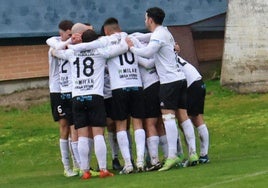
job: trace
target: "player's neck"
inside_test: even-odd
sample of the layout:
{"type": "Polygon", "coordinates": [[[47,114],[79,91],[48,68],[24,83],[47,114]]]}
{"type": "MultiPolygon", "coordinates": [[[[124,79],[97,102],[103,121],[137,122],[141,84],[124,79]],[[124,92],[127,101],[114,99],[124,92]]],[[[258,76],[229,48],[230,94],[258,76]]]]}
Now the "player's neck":
{"type": "Polygon", "coordinates": [[[154,32],[157,27],[162,26],[157,24],[152,24],[151,27],[151,32],[154,32]]]}

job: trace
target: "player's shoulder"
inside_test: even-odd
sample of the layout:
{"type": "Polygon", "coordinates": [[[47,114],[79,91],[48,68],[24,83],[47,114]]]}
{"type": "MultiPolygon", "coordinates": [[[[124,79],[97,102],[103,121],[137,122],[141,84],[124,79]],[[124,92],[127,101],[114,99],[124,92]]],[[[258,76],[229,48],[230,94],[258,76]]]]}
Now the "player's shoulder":
{"type": "Polygon", "coordinates": [[[55,47],[55,45],[57,45],[60,41],[61,43],[61,38],[58,36],[53,36],[51,37],[46,40],[46,44],[51,47],[55,47]]]}
{"type": "Polygon", "coordinates": [[[152,31],[151,37],[151,41],[152,39],[155,40],[160,39],[160,40],[166,37],[167,36],[167,32],[164,28],[163,26],[158,26],[154,31],[153,33],[152,31]]]}
{"type": "Polygon", "coordinates": [[[59,36],[54,36],[47,38],[46,42],[47,41],[51,41],[51,40],[59,42],[61,41],[61,37],[59,36]]]}

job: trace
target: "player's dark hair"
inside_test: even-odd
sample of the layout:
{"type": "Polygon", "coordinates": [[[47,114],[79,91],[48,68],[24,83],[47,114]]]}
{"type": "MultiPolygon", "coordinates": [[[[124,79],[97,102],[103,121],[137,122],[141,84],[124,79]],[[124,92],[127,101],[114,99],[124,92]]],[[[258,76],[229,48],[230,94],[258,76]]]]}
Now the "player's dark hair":
{"type": "Polygon", "coordinates": [[[95,40],[98,39],[99,35],[94,31],[89,29],[90,30],[86,30],[85,33],[84,31],[81,37],[82,38],[82,42],[90,42],[95,40]]]}
{"type": "Polygon", "coordinates": [[[165,13],[164,10],[160,9],[162,8],[157,7],[153,7],[148,9],[147,10],[146,12],[148,17],[152,18],[155,23],[161,25],[162,25],[163,22],[165,17],[165,13]]]}
{"type": "Polygon", "coordinates": [[[114,32],[121,32],[121,31],[118,20],[116,18],[112,17],[111,17],[107,19],[106,19],[103,25],[103,26],[105,30],[105,36],[107,33],[106,34],[106,29],[107,27],[108,31],[113,33],[114,32]]]}
{"type": "Polygon", "coordinates": [[[58,26],[58,28],[64,31],[71,30],[73,25],[75,24],[71,21],[69,20],[64,20],[60,22],[58,26]]]}
{"type": "Polygon", "coordinates": [[[113,17],[109,17],[111,18],[106,19],[103,25],[104,26],[117,24],[118,26],[119,23],[117,19],[113,17]]]}
{"type": "Polygon", "coordinates": [[[104,25],[102,25],[100,32],[100,36],[105,36],[104,25]]]}

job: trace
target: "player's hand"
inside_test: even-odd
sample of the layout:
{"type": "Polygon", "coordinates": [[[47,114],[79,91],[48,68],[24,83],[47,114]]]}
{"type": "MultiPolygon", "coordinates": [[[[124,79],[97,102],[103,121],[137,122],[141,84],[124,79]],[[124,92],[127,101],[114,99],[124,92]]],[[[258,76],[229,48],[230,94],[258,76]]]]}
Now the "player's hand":
{"type": "Polygon", "coordinates": [[[176,42],[175,41],[174,50],[175,51],[178,53],[180,53],[181,49],[178,43],[176,42]]]}
{"type": "Polygon", "coordinates": [[[75,33],[71,35],[73,36],[71,37],[73,45],[74,44],[81,43],[82,41],[82,37],[80,36],[83,36],[79,33],[75,33]]]}
{"type": "Polygon", "coordinates": [[[129,48],[133,47],[134,45],[132,41],[129,37],[125,37],[127,38],[125,40],[129,48]]]}
{"type": "Polygon", "coordinates": [[[55,57],[55,54],[56,50],[54,49],[51,50],[51,55],[55,57]]]}

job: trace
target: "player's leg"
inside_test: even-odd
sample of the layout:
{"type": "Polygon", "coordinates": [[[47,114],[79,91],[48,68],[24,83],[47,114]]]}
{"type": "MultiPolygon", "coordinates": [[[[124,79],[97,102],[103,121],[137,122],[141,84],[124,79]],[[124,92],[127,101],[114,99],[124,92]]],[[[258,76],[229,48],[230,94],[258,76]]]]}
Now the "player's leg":
{"type": "Polygon", "coordinates": [[[147,171],[157,170],[161,168],[162,166],[160,162],[159,161],[158,149],[159,143],[159,137],[156,128],[157,122],[158,124],[158,118],[146,118],[145,121],[145,128],[147,137],[146,141],[150,158],[151,166],[147,168],[147,171]]]}
{"type": "Polygon", "coordinates": [[[61,157],[64,168],[64,175],[67,177],[75,176],[76,174],[71,170],[69,156],[69,143],[68,139],[69,135],[69,124],[67,118],[66,120],[65,112],[63,106],[63,101],[61,98],[61,93],[50,93],[50,95],[52,114],[55,122],[56,120],[59,124],[59,130],[60,138],[59,142],[61,157]]]}
{"type": "Polygon", "coordinates": [[[179,120],[182,130],[186,140],[186,142],[188,149],[188,155],[190,163],[191,167],[192,166],[196,165],[198,161],[198,157],[196,153],[196,143],[194,130],[192,121],[190,119],[187,114],[187,111],[184,109],[179,109],[177,113],[177,116],[179,120]]]}
{"type": "Polygon", "coordinates": [[[89,170],[90,170],[89,161],[90,148],[89,143],[89,133],[88,131],[89,127],[87,126],[79,128],[78,129],[78,150],[80,158],[80,168],[82,172],[82,179],[89,179],[91,176],[89,170]]]}
{"type": "Polygon", "coordinates": [[[73,162],[73,171],[79,172],[80,168],[80,159],[78,151],[78,133],[73,124],[72,126],[71,124],[70,129],[70,137],[69,135],[70,143],[70,149],[73,162]]]}
{"type": "Polygon", "coordinates": [[[177,108],[178,101],[178,97],[177,94],[180,87],[179,86],[179,82],[171,82],[173,83],[165,84],[161,84],[160,87],[160,92],[159,94],[161,111],[162,115],[163,122],[165,129],[168,146],[168,156],[163,166],[159,171],[163,171],[168,170],[174,166],[180,161],[178,161],[177,152],[177,146],[178,130],[177,126],[175,113],[177,108]]]}
{"type": "Polygon", "coordinates": [[[133,155],[133,141],[131,131],[131,118],[129,115],[127,118],[127,135],[129,143],[129,147],[130,155],[133,167],[135,167],[133,155]]]}
{"type": "Polygon", "coordinates": [[[122,165],[121,167],[118,157],[119,157],[119,147],[116,136],[116,128],[115,121],[113,121],[111,117],[112,117],[113,110],[112,109],[112,97],[110,97],[104,100],[104,101],[106,113],[106,122],[108,133],[108,139],[111,150],[112,158],[112,166],[114,170],[120,170],[122,169],[122,165]]]}
{"type": "Polygon", "coordinates": [[[180,89],[178,93],[179,97],[178,105],[178,109],[176,114],[180,125],[182,129],[187,143],[189,160],[191,165],[196,165],[198,162],[198,157],[196,153],[196,145],[195,134],[193,124],[189,117],[187,113],[187,85],[186,81],[184,82],[182,82],[181,85],[180,89]]]}
{"type": "Polygon", "coordinates": [[[72,160],[73,166],[73,171],[77,173],[78,175],[80,168],[80,158],[78,152],[78,135],[77,131],[74,126],[73,120],[72,105],[72,94],[70,93],[62,93],[62,97],[61,97],[64,102],[63,106],[64,112],[66,115],[66,119],[68,119],[69,126],[70,130],[69,135],[69,144],[70,152],[72,160]]]}
{"type": "Polygon", "coordinates": [[[161,117],[159,117],[158,122],[157,128],[157,132],[159,136],[159,144],[162,149],[162,151],[164,155],[164,161],[168,156],[168,147],[166,135],[164,125],[161,117]]]}
{"type": "Polygon", "coordinates": [[[132,123],[134,132],[134,136],[136,148],[136,158],[137,156],[136,162],[137,172],[140,172],[144,171],[144,164],[145,144],[145,131],[143,127],[144,108],[144,104],[143,89],[140,87],[136,87],[131,89],[130,93],[130,97],[128,103],[130,103],[130,111],[132,119],[132,123]]]}
{"type": "Polygon", "coordinates": [[[114,174],[108,171],[107,168],[107,149],[104,137],[104,127],[92,127],[93,134],[94,138],[94,148],[100,171],[100,173],[99,177],[102,178],[112,176],[114,176],[114,174]]]}
{"type": "Polygon", "coordinates": [[[113,170],[121,170],[122,168],[122,166],[121,166],[118,158],[119,154],[119,147],[116,136],[116,131],[115,122],[110,118],[106,118],[106,121],[108,133],[108,140],[110,145],[112,157],[112,166],[113,170]]]}
{"type": "Polygon", "coordinates": [[[116,124],[117,138],[118,143],[122,156],[124,160],[124,167],[120,172],[120,174],[127,174],[132,172],[133,170],[133,166],[131,161],[131,157],[129,147],[129,140],[128,138],[126,128],[127,130],[127,120],[116,120],[116,124]]]}
{"type": "Polygon", "coordinates": [[[91,127],[87,126],[90,124],[88,116],[88,110],[86,110],[85,106],[87,106],[87,101],[83,101],[81,97],[74,97],[73,100],[73,114],[75,129],[77,130],[78,136],[78,151],[80,159],[80,168],[82,176],[82,179],[88,179],[92,176],[91,175],[89,171],[90,170],[89,161],[89,157],[90,151],[91,149],[89,144],[90,132],[91,127]]]}
{"type": "Polygon", "coordinates": [[[133,125],[134,131],[134,135],[136,147],[136,157],[137,155],[136,163],[137,171],[140,172],[144,171],[144,161],[145,143],[145,132],[142,125],[142,119],[136,118],[132,118],[133,125]]]}
{"type": "Polygon", "coordinates": [[[205,163],[209,162],[208,155],[209,139],[209,135],[207,127],[204,121],[203,115],[204,113],[204,108],[206,92],[206,88],[204,83],[201,79],[197,81],[193,82],[187,90],[187,102],[188,108],[187,106],[187,111],[194,125],[197,129],[199,135],[200,141],[200,153],[199,162],[201,163],[205,163]]]}
{"type": "Polygon", "coordinates": [[[144,127],[146,131],[146,135],[147,137],[146,141],[148,150],[150,157],[150,163],[151,163],[147,168],[148,171],[161,169],[159,168],[163,167],[159,161],[158,148],[159,142],[159,138],[157,130],[158,122],[159,117],[161,114],[159,103],[159,96],[158,96],[160,84],[159,82],[156,82],[143,90],[144,100],[144,110],[145,112],[144,127]]]}
{"type": "Polygon", "coordinates": [[[88,155],[90,167],[90,172],[91,176],[99,176],[100,174],[99,170],[95,170],[93,169],[91,164],[92,164],[91,162],[92,156],[94,152],[93,150],[94,146],[94,142],[93,135],[92,127],[89,126],[89,138],[88,142],[89,146],[89,157],[88,155]]]}
{"type": "Polygon", "coordinates": [[[77,175],[77,173],[74,173],[70,165],[70,160],[69,153],[70,155],[69,144],[69,125],[68,120],[64,119],[60,119],[59,122],[60,128],[60,149],[62,161],[64,168],[64,175],[67,177],[69,177],[77,175]]]}
{"type": "Polygon", "coordinates": [[[162,110],[162,116],[166,134],[168,149],[168,156],[162,168],[159,169],[159,171],[163,171],[168,170],[180,162],[178,157],[177,156],[177,145],[178,131],[176,122],[175,117],[175,111],[171,110],[162,110]]]}
{"type": "Polygon", "coordinates": [[[127,105],[127,91],[126,91],[122,89],[115,89],[117,90],[112,90],[113,99],[112,104],[112,109],[113,111],[112,118],[115,122],[116,126],[116,134],[118,143],[122,156],[124,160],[124,167],[120,172],[120,174],[128,174],[133,172],[133,166],[131,162],[131,157],[129,147],[129,142],[127,134],[127,120],[128,116],[127,105]]]}
{"type": "Polygon", "coordinates": [[[193,122],[197,129],[200,141],[200,152],[199,163],[208,163],[209,161],[208,155],[209,141],[209,134],[208,129],[204,121],[203,116],[204,115],[200,114],[196,116],[192,116],[191,118],[193,122]]]}

